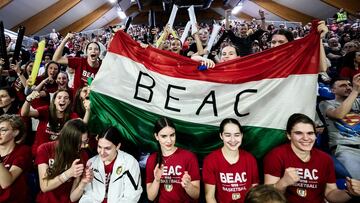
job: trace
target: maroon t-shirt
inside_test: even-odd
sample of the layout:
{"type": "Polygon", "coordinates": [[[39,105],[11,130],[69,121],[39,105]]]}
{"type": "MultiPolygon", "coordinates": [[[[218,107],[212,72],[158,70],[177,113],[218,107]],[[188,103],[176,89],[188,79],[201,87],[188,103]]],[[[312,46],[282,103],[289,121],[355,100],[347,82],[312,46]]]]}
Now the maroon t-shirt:
{"type": "MultiPolygon", "coordinates": [[[[36,198],[37,203],[70,203],[70,197],[71,189],[73,184],[74,178],[69,178],[69,180],[58,187],[50,191],[46,192],[40,192],[37,196],[37,200],[36,198]]],[[[57,140],[52,142],[44,143],[38,147],[37,155],[35,160],[35,164],[38,165],[43,164],[47,164],[51,168],[56,160],[54,160],[55,156],[55,148],[57,144],[57,140]]],[[[85,152],[81,151],[80,155],[82,164],[87,162],[88,161],[83,159],[88,156],[83,154],[85,152]]]]}
{"type": "MultiPolygon", "coordinates": [[[[87,61],[87,58],[79,57],[69,57],[68,60],[68,64],[71,68],[75,69],[74,81],[74,85],[73,86],[74,92],[76,92],[78,88],[82,87],[87,85],[87,82],[88,78],[95,78],[95,76],[99,69],[99,66],[98,68],[94,68],[89,65],[87,61]]],[[[101,65],[101,60],[100,63],[101,65]]]]}
{"type": "Polygon", "coordinates": [[[255,158],[249,153],[243,150],[239,149],[239,159],[236,163],[230,164],[225,158],[222,153],[221,148],[209,154],[204,160],[203,169],[202,171],[203,175],[203,180],[205,184],[215,185],[215,194],[216,200],[220,203],[243,203],[245,198],[246,194],[252,186],[254,184],[258,184],[259,182],[257,163],[255,158]]]}
{"type": "MultiPolygon", "coordinates": [[[[163,162],[164,166],[163,170],[163,174],[160,180],[160,189],[158,197],[157,202],[164,203],[162,202],[178,203],[176,202],[182,203],[197,202],[194,200],[187,194],[185,190],[181,185],[181,180],[183,175],[186,170],[191,177],[191,181],[200,180],[200,175],[198,163],[197,159],[195,155],[189,151],[182,149],[178,148],[172,155],[165,157],[163,155],[163,162]]],[[[152,153],[149,157],[147,161],[146,168],[146,183],[152,183],[154,179],[154,174],[153,172],[157,161],[156,158],[157,153],[152,153]]]]}
{"type": "MultiPolygon", "coordinates": [[[[63,120],[60,124],[59,122],[59,128],[52,130],[49,125],[49,106],[43,106],[36,109],[38,111],[39,115],[38,120],[39,118],[39,125],[38,125],[36,134],[34,142],[32,146],[32,152],[34,156],[36,156],[37,150],[37,149],[41,144],[52,141],[57,140],[61,129],[63,125],[67,122],[63,120]]],[[[75,113],[71,113],[70,118],[71,119],[78,118],[77,114],[75,113]]]]}
{"type": "Polygon", "coordinates": [[[28,171],[32,168],[32,163],[31,152],[30,147],[23,145],[16,145],[13,151],[9,154],[3,158],[3,163],[5,168],[9,170],[12,166],[16,166],[22,169],[22,172],[12,184],[12,185],[5,189],[0,188],[0,202],[10,202],[30,202],[30,193],[29,188],[27,184],[27,176],[28,171]]]}
{"type": "Polygon", "coordinates": [[[104,164],[105,176],[105,197],[102,203],[107,203],[107,195],[109,187],[110,179],[113,169],[113,168],[116,158],[109,164],[107,165],[104,164]]]}
{"type": "Polygon", "coordinates": [[[296,155],[291,148],[291,144],[284,144],[274,149],[267,154],[264,160],[264,175],[268,174],[279,178],[283,177],[286,168],[292,167],[297,169],[300,180],[292,186],[288,186],[285,193],[287,200],[292,203],[315,202],[325,202],[325,189],[327,183],[336,183],[335,171],[333,161],[329,155],[315,148],[311,149],[311,157],[308,162],[304,162],[299,158],[296,155]]]}

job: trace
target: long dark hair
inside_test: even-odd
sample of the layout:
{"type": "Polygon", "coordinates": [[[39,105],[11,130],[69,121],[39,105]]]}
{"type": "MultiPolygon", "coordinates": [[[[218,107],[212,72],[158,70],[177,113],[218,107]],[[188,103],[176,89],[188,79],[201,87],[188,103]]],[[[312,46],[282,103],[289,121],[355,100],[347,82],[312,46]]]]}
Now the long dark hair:
{"type": "Polygon", "coordinates": [[[84,87],[78,88],[78,90],[76,92],[73,103],[73,112],[77,113],[80,118],[84,117],[86,111],[83,105],[83,101],[80,97],[81,91],[82,93],[83,88],[87,87],[85,85],[84,87]]]}
{"type": "Polygon", "coordinates": [[[291,135],[291,131],[294,126],[299,123],[309,124],[312,125],[314,131],[315,133],[316,129],[314,121],[312,119],[305,115],[300,113],[293,113],[289,118],[287,123],[286,130],[287,134],[291,135]]]}
{"type": "Polygon", "coordinates": [[[224,132],[224,128],[226,124],[230,123],[234,124],[238,126],[241,133],[243,133],[243,130],[241,125],[238,120],[237,120],[233,118],[224,118],[226,119],[222,120],[222,123],[221,121],[219,132],[220,134],[224,132]]]}
{"type": "Polygon", "coordinates": [[[70,119],[70,115],[72,111],[72,95],[69,90],[62,89],[55,92],[55,93],[53,96],[53,98],[50,103],[49,110],[49,125],[50,129],[56,132],[60,130],[58,129],[61,129],[64,123],[70,119]],[[59,92],[67,92],[69,96],[70,102],[68,106],[66,108],[64,112],[64,117],[62,118],[58,118],[56,114],[56,112],[55,99],[59,92]]]}
{"type": "Polygon", "coordinates": [[[52,78],[56,79],[57,75],[60,71],[60,65],[54,61],[51,61],[47,63],[45,67],[45,72],[41,75],[45,78],[48,78],[49,77],[48,73],[48,69],[51,64],[56,64],[58,68],[58,73],[52,78]]]}
{"type": "Polygon", "coordinates": [[[54,166],[48,168],[47,173],[46,179],[53,179],[64,171],[71,167],[72,164],[75,159],[80,158],[79,153],[81,146],[82,134],[87,133],[88,129],[87,125],[80,119],[73,119],[67,122],[66,122],[64,126],[60,132],[59,140],[56,146],[55,151],[54,166]]]}
{"type": "MultiPolygon", "coordinates": [[[[172,128],[176,131],[175,125],[173,123],[169,118],[165,117],[162,117],[156,121],[153,130],[154,134],[158,134],[163,128],[167,127],[167,126],[172,128]]],[[[162,154],[161,147],[159,142],[157,142],[158,148],[157,159],[157,163],[159,164],[159,168],[162,162],[162,154]]]]}

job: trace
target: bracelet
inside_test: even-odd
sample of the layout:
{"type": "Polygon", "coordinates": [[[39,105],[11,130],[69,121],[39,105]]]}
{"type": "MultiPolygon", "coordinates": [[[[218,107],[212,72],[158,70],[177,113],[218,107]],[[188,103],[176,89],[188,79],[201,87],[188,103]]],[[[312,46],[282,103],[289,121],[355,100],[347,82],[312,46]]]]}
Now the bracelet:
{"type": "Polygon", "coordinates": [[[64,171],[60,176],[62,178],[63,182],[65,182],[69,179],[66,175],[64,171]]]}
{"type": "Polygon", "coordinates": [[[28,101],[26,102],[31,103],[32,100],[29,100],[26,96],[25,101],[28,101]]]}

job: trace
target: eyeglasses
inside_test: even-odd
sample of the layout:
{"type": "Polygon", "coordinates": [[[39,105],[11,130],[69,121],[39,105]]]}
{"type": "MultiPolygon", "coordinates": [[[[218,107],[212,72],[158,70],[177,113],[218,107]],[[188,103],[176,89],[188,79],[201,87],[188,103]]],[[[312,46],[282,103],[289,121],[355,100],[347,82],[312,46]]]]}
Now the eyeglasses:
{"type": "Polygon", "coordinates": [[[3,135],[7,133],[5,132],[7,132],[12,129],[2,128],[0,130],[0,134],[3,135]]]}

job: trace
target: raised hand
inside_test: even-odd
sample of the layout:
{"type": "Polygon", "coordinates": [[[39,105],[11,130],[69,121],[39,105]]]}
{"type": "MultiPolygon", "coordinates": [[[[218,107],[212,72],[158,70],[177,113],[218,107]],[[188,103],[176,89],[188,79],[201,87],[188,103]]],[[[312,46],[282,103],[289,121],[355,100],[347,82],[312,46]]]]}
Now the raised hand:
{"type": "Polygon", "coordinates": [[[80,177],[83,173],[84,169],[84,165],[80,162],[80,159],[75,159],[77,160],[74,160],[70,168],[68,169],[70,177],[80,177]]]}
{"type": "Polygon", "coordinates": [[[285,169],[284,175],[281,179],[286,186],[289,186],[294,184],[300,180],[300,178],[298,174],[297,169],[292,167],[290,167],[285,169]]]}
{"type": "Polygon", "coordinates": [[[161,177],[163,173],[163,166],[162,164],[160,168],[158,163],[155,167],[154,172],[154,177],[157,182],[160,182],[161,177]]]}
{"type": "Polygon", "coordinates": [[[187,188],[191,183],[191,177],[188,173],[188,171],[185,171],[183,177],[182,175],[181,184],[183,188],[187,188]]]}

